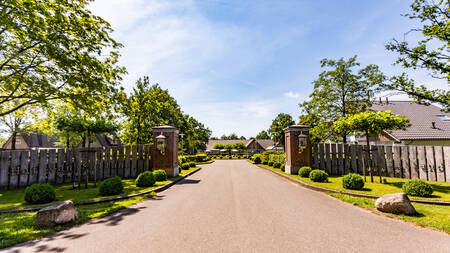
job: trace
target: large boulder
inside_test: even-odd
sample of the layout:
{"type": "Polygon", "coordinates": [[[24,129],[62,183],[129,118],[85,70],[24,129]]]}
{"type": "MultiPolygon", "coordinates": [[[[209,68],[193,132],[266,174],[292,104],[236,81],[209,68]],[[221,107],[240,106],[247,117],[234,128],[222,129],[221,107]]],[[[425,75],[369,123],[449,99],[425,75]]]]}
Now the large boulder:
{"type": "Polygon", "coordinates": [[[36,216],[35,221],[35,225],[45,227],[51,227],[60,224],[66,223],[78,219],[78,212],[75,207],[72,201],[68,200],[58,204],[43,208],[39,210],[36,216]]]}
{"type": "Polygon", "coordinates": [[[376,209],[382,212],[392,213],[397,214],[401,214],[412,215],[416,213],[416,211],[412,205],[409,199],[405,193],[395,193],[391,194],[387,194],[381,197],[376,200],[375,205],[376,209]]]}

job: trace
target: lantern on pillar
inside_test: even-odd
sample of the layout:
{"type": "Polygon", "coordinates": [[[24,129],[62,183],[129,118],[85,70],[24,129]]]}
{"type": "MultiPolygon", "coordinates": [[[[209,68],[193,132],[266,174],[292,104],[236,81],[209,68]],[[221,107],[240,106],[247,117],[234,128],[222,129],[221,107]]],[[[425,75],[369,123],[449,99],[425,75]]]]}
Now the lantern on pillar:
{"type": "Polygon", "coordinates": [[[299,153],[302,153],[305,149],[307,146],[308,136],[304,134],[303,133],[302,131],[298,136],[298,143],[299,153]]]}
{"type": "Polygon", "coordinates": [[[156,137],[156,143],[157,151],[158,149],[163,156],[165,153],[166,142],[166,138],[162,133],[156,137]]]}

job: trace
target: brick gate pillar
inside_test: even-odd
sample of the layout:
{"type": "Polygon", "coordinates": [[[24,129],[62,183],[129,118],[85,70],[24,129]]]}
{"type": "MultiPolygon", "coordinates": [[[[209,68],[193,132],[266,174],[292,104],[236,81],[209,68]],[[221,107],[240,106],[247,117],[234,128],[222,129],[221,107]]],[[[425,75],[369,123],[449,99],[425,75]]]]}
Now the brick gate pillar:
{"type": "Polygon", "coordinates": [[[165,170],[168,176],[171,177],[177,176],[179,172],[178,161],[178,134],[179,132],[177,128],[170,126],[160,126],[156,127],[153,127],[153,134],[154,142],[152,150],[152,158],[153,170],[161,169],[165,170]]]}
{"type": "Polygon", "coordinates": [[[311,145],[309,137],[309,126],[297,125],[293,125],[284,129],[285,135],[286,161],[285,168],[285,172],[289,174],[298,174],[299,169],[304,166],[311,166],[311,145]]]}

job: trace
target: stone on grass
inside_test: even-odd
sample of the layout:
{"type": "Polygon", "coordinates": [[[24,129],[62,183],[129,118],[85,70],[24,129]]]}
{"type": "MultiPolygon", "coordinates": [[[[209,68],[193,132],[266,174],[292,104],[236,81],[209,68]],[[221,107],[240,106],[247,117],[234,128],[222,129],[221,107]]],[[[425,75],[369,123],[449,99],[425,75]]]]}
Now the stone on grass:
{"type": "Polygon", "coordinates": [[[412,205],[409,199],[405,193],[395,193],[391,194],[387,194],[381,197],[376,200],[375,205],[376,209],[382,212],[384,212],[396,214],[401,214],[412,215],[416,213],[416,211],[412,205]]]}
{"type": "Polygon", "coordinates": [[[56,225],[66,223],[78,219],[78,213],[72,201],[68,200],[58,204],[46,207],[39,210],[36,216],[35,221],[35,225],[45,227],[52,227],[56,225]]]}

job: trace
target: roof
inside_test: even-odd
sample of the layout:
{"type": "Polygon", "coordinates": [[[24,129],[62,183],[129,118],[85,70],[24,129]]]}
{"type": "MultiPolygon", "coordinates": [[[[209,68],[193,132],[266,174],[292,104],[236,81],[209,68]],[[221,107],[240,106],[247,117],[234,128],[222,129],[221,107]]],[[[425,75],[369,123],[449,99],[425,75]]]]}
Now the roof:
{"type": "Polygon", "coordinates": [[[388,133],[398,140],[450,140],[450,113],[443,113],[439,107],[432,105],[428,106],[409,101],[390,101],[388,102],[376,103],[372,105],[371,109],[375,111],[384,111],[389,110],[393,113],[405,116],[409,119],[411,126],[404,130],[399,130],[389,131],[388,133]],[[435,128],[433,128],[432,122],[435,122],[435,128]],[[446,116],[448,120],[444,119],[446,116]]]}
{"type": "MultiPolygon", "coordinates": [[[[209,140],[208,144],[207,142],[206,150],[211,150],[215,149],[213,148],[215,144],[225,144],[223,145],[231,144],[235,144],[241,142],[245,144],[246,146],[255,139],[251,139],[249,140],[209,140]]],[[[265,149],[267,149],[267,147],[275,145],[273,144],[275,143],[271,140],[269,139],[265,139],[263,140],[254,140],[256,141],[265,149]]]]}
{"type": "Polygon", "coordinates": [[[53,138],[43,134],[33,134],[35,133],[27,135],[28,134],[20,134],[30,148],[34,147],[47,148],[54,148],[58,147],[54,144],[58,141],[57,140],[53,138]]]}
{"type": "Polygon", "coordinates": [[[100,144],[105,147],[118,146],[122,146],[121,140],[114,135],[112,136],[106,136],[101,134],[97,134],[96,136],[100,144]],[[116,143],[113,142],[115,141],[116,143]]]}

